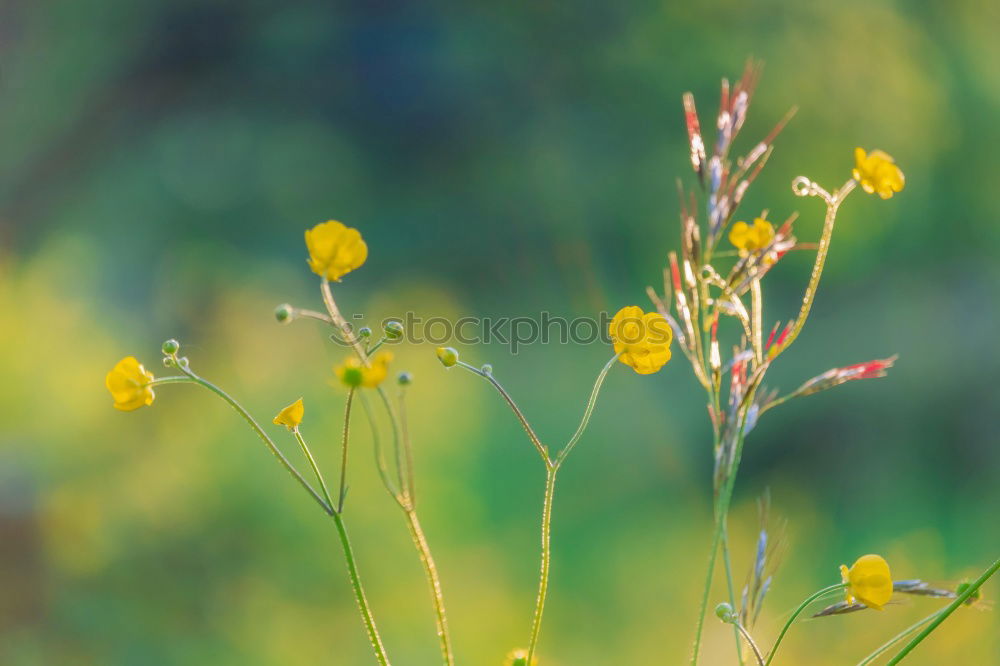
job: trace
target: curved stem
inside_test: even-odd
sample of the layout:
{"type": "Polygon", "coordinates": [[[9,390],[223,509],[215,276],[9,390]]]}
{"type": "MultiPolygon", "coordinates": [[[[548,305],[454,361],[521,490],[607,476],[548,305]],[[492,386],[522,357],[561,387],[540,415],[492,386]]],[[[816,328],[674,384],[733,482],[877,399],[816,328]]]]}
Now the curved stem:
{"type": "Polygon", "coordinates": [[[856,186],[856,182],[852,178],[837,191],[833,195],[829,195],[816,185],[815,195],[820,196],[826,203],[827,207],[823,229],[810,279],[805,292],[800,310],[792,329],[786,339],[771,352],[776,355],[786,350],[798,336],[801,331],[810,312],[819,284],[829,250],[837,212],[840,205],[846,197],[856,186]]]}
{"type": "MultiPolygon", "coordinates": [[[[242,416],[284,466],[334,520],[339,534],[349,574],[361,615],[380,666],[389,666],[389,662],[376,627],[373,616],[367,602],[357,568],[352,548],[341,516],[332,505],[323,500],[281,452],[270,438],[248,412],[239,403],[220,388],[195,374],[188,368],[178,362],[178,367],[191,381],[208,389],[220,397],[242,416]]],[[[171,377],[159,383],[178,383],[182,378],[171,377]]]]}
{"type": "Polygon", "coordinates": [[[292,312],[294,317],[299,317],[317,320],[329,324],[334,324],[333,320],[327,315],[313,310],[292,307],[292,312]]]}
{"type": "Polygon", "coordinates": [[[293,435],[296,439],[311,466],[314,473],[320,485],[326,501],[331,506],[333,506],[333,502],[323,476],[317,463],[312,453],[297,426],[292,429],[293,435]]]}
{"type": "Polygon", "coordinates": [[[769,666],[773,658],[785,635],[794,621],[802,612],[807,606],[817,599],[827,594],[844,588],[844,583],[839,583],[822,589],[814,593],[801,602],[785,623],[768,655],[765,666],[769,666]]]}
{"type": "Polygon", "coordinates": [[[383,387],[379,386],[377,390],[390,421],[393,436],[394,454],[395,458],[397,475],[399,486],[404,496],[408,497],[410,494],[407,487],[407,482],[404,468],[405,464],[403,457],[399,426],[396,413],[383,387]]]}
{"type": "Polygon", "coordinates": [[[597,401],[598,395],[607,375],[615,363],[620,355],[616,354],[608,361],[600,372],[596,380],[585,408],[583,416],[577,430],[557,456],[554,464],[558,467],[565,460],[584,432],[588,424],[597,401]]]}
{"type": "Polygon", "coordinates": [[[339,328],[344,339],[353,347],[359,358],[366,366],[369,364],[368,355],[365,351],[364,347],[360,340],[353,332],[350,326],[341,314],[337,305],[333,297],[329,281],[322,277],[321,282],[321,291],[325,306],[328,311],[332,324],[339,328]]]}
{"type": "Polygon", "coordinates": [[[887,662],[886,666],[892,666],[900,661],[908,654],[958,608],[968,600],[984,583],[1000,569],[1000,559],[998,559],[977,579],[972,583],[946,607],[942,610],[930,624],[907,644],[897,655],[887,662]]]}
{"type": "Polygon", "coordinates": [[[407,508],[400,501],[400,490],[395,487],[389,473],[382,450],[380,433],[374,414],[367,397],[364,392],[360,392],[359,396],[368,421],[372,435],[373,445],[373,451],[377,469],[383,485],[389,494],[402,508],[407,508]]]}
{"type": "MultiPolygon", "coordinates": [[[[222,389],[192,372],[187,366],[177,362],[178,369],[186,375],[193,382],[211,391],[221,398],[242,417],[256,434],[260,437],[271,452],[281,464],[312,497],[323,509],[328,514],[334,514],[334,508],[330,505],[319,495],[302,475],[282,453],[273,441],[243,406],[222,389]]],[[[164,378],[172,381],[161,381],[161,383],[173,383],[180,378],[164,378]]]]}
{"type": "Polygon", "coordinates": [[[443,659],[446,666],[453,666],[454,662],[450,640],[446,614],[442,590],[438,572],[427,541],[420,524],[415,510],[411,508],[405,511],[408,527],[414,544],[417,549],[427,577],[435,610],[437,630],[443,659]]]}
{"type": "Polygon", "coordinates": [[[387,656],[366,598],[357,568],[354,555],[342,517],[339,512],[334,512],[332,516],[335,522],[344,552],[349,575],[355,595],[358,606],[377,660],[380,666],[389,666],[389,661],[387,656]]]}
{"type": "Polygon", "coordinates": [[[551,466],[547,468],[547,473],[542,515],[542,536],[541,561],[538,592],[527,653],[526,663],[531,664],[538,641],[548,586],[551,554],[550,549],[551,516],[555,482],[558,466],[551,466]]]}
{"type": "Polygon", "coordinates": [[[866,657],[856,666],[865,666],[870,663],[890,649],[894,645],[915,631],[928,622],[932,620],[940,614],[943,610],[938,610],[897,634],[866,657]]]}
{"type": "Polygon", "coordinates": [[[342,453],[338,505],[337,511],[342,512],[347,490],[346,483],[346,478],[348,459],[348,452],[350,421],[352,410],[355,389],[351,388],[348,393],[346,404],[342,441],[342,453]]]}
{"type": "Polygon", "coordinates": [[[184,375],[186,376],[179,376],[159,377],[145,384],[144,386],[152,387],[158,385],[180,383],[196,383],[190,376],[184,375]]]}
{"type": "MultiPolygon", "coordinates": [[[[764,658],[748,630],[738,621],[733,623],[738,633],[742,635],[749,645],[756,660],[758,666],[764,666],[764,658]]],[[[740,662],[742,665],[742,657],[740,657],[740,662]]]]}
{"type": "Polygon", "coordinates": [[[486,373],[463,361],[458,361],[457,365],[485,379],[492,384],[505,400],[518,419],[529,438],[548,468],[552,466],[552,462],[549,457],[547,450],[531,427],[523,413],[510,395],[498,381],[493,377],[492,373],[486,373]]]}

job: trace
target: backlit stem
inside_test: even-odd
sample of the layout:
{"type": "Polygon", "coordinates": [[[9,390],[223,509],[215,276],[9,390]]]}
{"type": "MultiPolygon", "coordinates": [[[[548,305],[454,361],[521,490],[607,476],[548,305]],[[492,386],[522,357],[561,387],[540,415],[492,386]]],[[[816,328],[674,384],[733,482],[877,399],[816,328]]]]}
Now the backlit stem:
{"type": "Polygon", "coordinates": [[[538,592],[527,653],[526,663],[531,664],[537,646],[548,587],[551,556],[550,546],[551,518],[555,482],[558,466],[548,466],[546,474],[546,482],[543,503],[541,533],[541,561],[538,592]]]}

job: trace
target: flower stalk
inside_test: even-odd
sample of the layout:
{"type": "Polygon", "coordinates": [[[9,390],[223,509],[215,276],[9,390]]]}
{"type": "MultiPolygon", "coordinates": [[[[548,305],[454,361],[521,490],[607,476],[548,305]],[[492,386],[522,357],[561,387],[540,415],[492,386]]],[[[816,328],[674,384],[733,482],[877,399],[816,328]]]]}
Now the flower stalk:
{"type": "Polygon", "coordinates": [[[458,359],[454,350],[439,350],[438,354],[447,367],[458,366],[488,381],[502,397],[516,417],[536,450],[542,458],[546,473],[541,520],[541,550],[538,588],[531,626],[525,664],[531,664],[537,649],[549,584],[551,563],[551,525],[556,476],[558,471],[585,431],[595,407],[600,390],[610,370],[621,357],[621,352],[616,349],[616,353],[604,366],[597,377],[587,402],[578,428],[554,458],[550,456],[548,449],[541,441],[512,396],[494,376],[492,372],[481,369],[458,359]]]}

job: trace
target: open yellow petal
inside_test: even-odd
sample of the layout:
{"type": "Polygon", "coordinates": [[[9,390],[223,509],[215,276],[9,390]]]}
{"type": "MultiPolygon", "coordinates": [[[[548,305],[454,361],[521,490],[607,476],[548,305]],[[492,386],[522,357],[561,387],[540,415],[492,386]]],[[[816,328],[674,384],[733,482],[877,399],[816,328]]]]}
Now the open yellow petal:
{"type": "Polygon", "coordinates": [[[297,427],[301,424],[304,414],[304,406],[303,401],[301,398],[282,409],[273,419],[273,423],[277,425],[284,425],[290,430],[297,427]]]}

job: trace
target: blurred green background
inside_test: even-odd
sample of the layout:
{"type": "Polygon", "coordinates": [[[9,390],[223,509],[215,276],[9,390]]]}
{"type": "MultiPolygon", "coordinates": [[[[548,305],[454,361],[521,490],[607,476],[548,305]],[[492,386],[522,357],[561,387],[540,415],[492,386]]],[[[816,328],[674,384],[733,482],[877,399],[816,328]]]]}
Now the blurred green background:
{"type": "MultiPolygon", "coordinates": [[[[887,149],[907,173],[907,189],[889,202],[855,193],[844,207],[811,323],[769,381],[786,389],[830,367],[901,354],[888,379],[853,383],[768,413],[749,439],[731,522],[738,582],[750,565],[756,528],[755,499],[770,487],[776,515],[788,520],[788,549],[755,634],[768,646],[790,608],[864,552],[882,552],[898,576],[950,582],[979,572],[1000,553],[997,417],[998,169],[995,121],[1000,110],[998,4],[986,1],[926,2],[475,3],[66,0],[6,0],[0,10],[0,664],[372,664],[350,593],[334,529],[230,410],[198,387],[163,386],[153,407],[125,415],[112,409],[103,374],[123,355],[135,354],[159,375],[159,342],[176,335],[198,372],[232,390],[263,422],[300,395],[306,402],[305,432],[332,476],[345,393],[328,385],[341,352],[309,321],[280,328],[270,313],[280,301],[320,308],[315,277],[306,269],[302,230],[333,217],[363,231],[370,260],[337,289],[343,309],[366,314],[536,316],[542,310],[574,317],[641,303],[677,242],[675,176],[691,181],[679,95],[694,90],[705,126],[711,126],[720,76],[737,77],[748,54],[767,62],[738,153],[746,150],[793,105],[801,107],[740,213],[800,211],[799,238],[819,236],[820,203],[793,198],[788,183],[801,173],[833,188],[848,178],[854,145],[887,149]]],[[[680,353],[656,376],[613,371],[587,434],[562,474],[555,504],[553,580],[541,647],[542,666],[681,663],[688,654],[710,535],[710,431],[701,391],[680,353]]],[[[439,366],[429,345],[398,347],[396,367],[416,376],[410,399],[422,517],[440,567],[460,663],[495,664],[527,638],[536,585],[542,469],[515,420],[483,381],[439,366]]],[[[426,587],[400,515],[376,481],[365,427],[358,427],[347,516],[369,596],[395,664],[434,664],[438,657],[426,587]]],[[[501,344],[460,349],[470,363],[490,362],[547,441],[556,445],[574,430],[593,378],[610,353],[602,346],[533,345],[514,356],[501,344]]],[[[851,664],[892,634],[941,604],[919,602],[799,624],[789,636],[782,664],[851,664]]],[[[963,609],[913,655],[912,664],[1000,664],[997,613],[963,609]]],[[[810,268],[808,254],[784,259],[767,285],[767,320],[793,317],[810,268]]],[[[710,617],[704,664],[732,663],[730,631],[710,617]]],[[[267,426],[291,454],[295,444],[281,429],[267,426]]]]}

